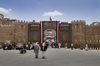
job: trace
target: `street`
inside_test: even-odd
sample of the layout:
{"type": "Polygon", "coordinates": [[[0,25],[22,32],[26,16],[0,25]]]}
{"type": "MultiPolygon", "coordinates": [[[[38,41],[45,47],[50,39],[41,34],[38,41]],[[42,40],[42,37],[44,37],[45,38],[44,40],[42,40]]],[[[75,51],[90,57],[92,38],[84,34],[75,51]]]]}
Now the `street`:
{"type": "Polygon", "coordinates": [[[39,55],[38,59],[35,59],[35,53],[34,55],[33,50],[29,50],[28,52],[28,49],[26,54],[21,54],[20,55],[19,50],[4,50],[0,49],[0,66],[100,66],[100,50],[90,50],[88,51],[76,49],[77,50],[73,49],[75,50],[60,48],[62,49],[54,48],[48,48],[47,52],[46,50],[47,54],[46,52],[47,56],[46,59],[42,59],[42,53],[43,52],[39,51],[39,55]]]}

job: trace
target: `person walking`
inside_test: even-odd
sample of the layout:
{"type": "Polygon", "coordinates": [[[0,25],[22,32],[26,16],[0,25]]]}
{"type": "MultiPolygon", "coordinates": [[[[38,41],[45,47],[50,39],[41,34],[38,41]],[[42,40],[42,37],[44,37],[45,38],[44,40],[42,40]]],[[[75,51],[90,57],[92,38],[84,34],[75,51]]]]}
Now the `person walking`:
{"type": "Polygon", "coordinates": [[[73,51],[73,43],[71,43],[71,48],[73,51]]]}
{"type": "Polygon", "coordinates": [[[33,52],[35,53],[34,45],[35,47],[36,43],[35,43],[34,42],[32,49],[33,47],[33,52]]]}
{"type": "Polygon", "coordinates": [[[35,57],[36,58],[38,58],[39,49],[39,45],[37,41],[35,45],[34,45],[35,57]]]}
{"type": "Polygon", "coordinates": [[[28,45],[28,50],[30,50],[30,42],[28,45]]]}
{"type": "Polygon", "coordinates": [[[88,46],[86,42],[86,49],[85,47],[86,51],[88,51],[88,46]]]}
{"type": "Polygon", "coordinates": [[[59,43],[58,47],[59,45],[59,50],[61,47],[61,43],[59,43]]]}
{"type": "Polygon", "coordinates": [[[16,46],[15,42],[14,41],[14,50],[16,46]]]}
{"type": "Polygon", "coordinates": [[[54,48],[56,48],[56,42],[54,42],[54,48]]]}
{"type": "Polygon", "coordinates": [[[67,43],[65,43],[65,49],[67,49],[67,43]]]}
{"type": "Polygon", "coordinates": [[[51,47],[54,48],[54,42],[52,42],[51,47]]]}
{"type": "Polygon", "coordinates": [[[26,49],[26,44],[24,44],[24,49],[26,49]]]}
{"type": "Polygon", "coordinates": [[[47,44],[46,46],[45,42],[41,45],[42,57],[44,60],[46,56],[47,44]]]}
{"type": "Polygon", "coordinates": [[[57,45],[57,48],[60,48],[58,46],[58,42],[56,45],[57,45]]]}

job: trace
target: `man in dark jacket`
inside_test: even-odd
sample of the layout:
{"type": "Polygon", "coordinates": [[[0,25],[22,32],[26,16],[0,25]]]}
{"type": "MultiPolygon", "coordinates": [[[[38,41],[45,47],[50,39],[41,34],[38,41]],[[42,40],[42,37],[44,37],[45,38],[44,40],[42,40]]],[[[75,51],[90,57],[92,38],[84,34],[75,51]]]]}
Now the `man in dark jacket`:
{"type": "Polygon", "coordinates": [[[42,57],[44,60],[46,55],[47,45],[45,43],[45,42],[41,45],[42,57]]]}
{"type": "Polygon", "coordinates": [[[55,44],[56,43],[52,42],[52,48],[54,48],[55,44]]]}
{"type": "Polygon", "coordinates": [[[30,50],[30,44],[28,44],[28,50],[30,50]]]}

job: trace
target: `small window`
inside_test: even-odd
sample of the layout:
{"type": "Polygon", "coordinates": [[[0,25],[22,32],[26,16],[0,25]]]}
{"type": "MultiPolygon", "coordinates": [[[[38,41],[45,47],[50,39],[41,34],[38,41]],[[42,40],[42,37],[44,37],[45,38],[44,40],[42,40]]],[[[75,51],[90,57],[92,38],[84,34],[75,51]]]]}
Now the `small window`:
{"type": "Polygon", "coordinates": [[[23,25],[20,26],[23,27],[23,25]]]}

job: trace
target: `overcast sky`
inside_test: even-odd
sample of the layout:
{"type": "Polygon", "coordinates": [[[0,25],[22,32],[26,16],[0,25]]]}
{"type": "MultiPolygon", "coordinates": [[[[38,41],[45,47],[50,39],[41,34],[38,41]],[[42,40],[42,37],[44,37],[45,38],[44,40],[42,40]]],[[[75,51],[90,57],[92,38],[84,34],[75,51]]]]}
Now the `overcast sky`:
{"type": "Polygon", "coordinates": [[[52,19],[53,20],[60,20],[60,22],[69,22],[69,23],[73,20],[85,20],[87,24],[91,24],[93,22],[100,22],[100,0],[0,0],[0,13],[2,13],[3,14],[5,18],[15,19],[29,21],[35,20],[36,22],[45,21],[49,20],[50,15],[52,19]]]}

